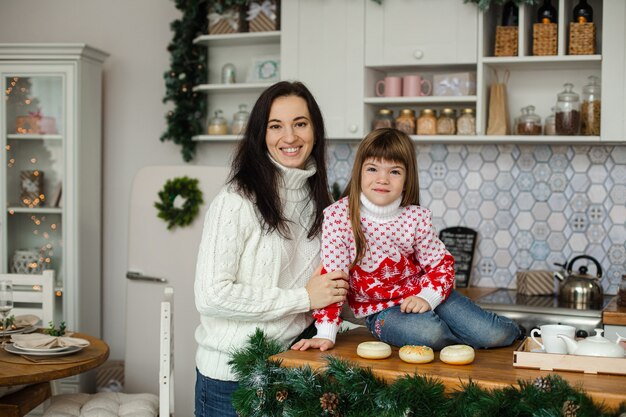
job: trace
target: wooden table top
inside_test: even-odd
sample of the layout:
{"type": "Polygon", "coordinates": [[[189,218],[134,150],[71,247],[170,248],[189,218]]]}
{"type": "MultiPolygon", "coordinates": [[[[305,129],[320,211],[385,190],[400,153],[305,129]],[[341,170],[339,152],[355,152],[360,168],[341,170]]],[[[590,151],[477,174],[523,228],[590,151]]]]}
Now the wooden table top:
{"type": "Polygon", "coordinates": [[[271,358],[282,361],[282,366],[293,367],[308,365],[313,369],[323,368],[327,363],[323,356],[331,355],[357,363],[361,366],[371,368],[374,374],[390,382],[403,375],[416,373],[438,378],[444,385],[448,392],[460,389],[460,382],[467,383],[469,379],[485,388],[499,388],[517,384],[517,380],[533,380],[538,377],[553,374],[559,374],[574,387],[580,386],[595,400],[604,402],[611,407],[617,407],[622,401],[626,401],[626,376],[608,375],[597,375],[571,372],[545,371],[513,367],[513,352],[519,346],[518,342],[509,347],[486,350],[476,350],[475,360],[471,365],[459,366],[449,365],[440,361],[438,352],[435,353],[435,361],[428,364],[416,365],[405,363],[399,359],[398,348],[392,347],[392,357],[381,360],[367,360],[356,355],[356,346],[363,341],[377,340],[364,328],[360,328],[338,335],[336,346],[331,351],[321,352],[316,349],[305,351],[285,351],[271,358]]]}
{"type": "Polygon", "coordinates": [[[602,313],[602,318],[603,324],[607,325],[605,324],[620,326],[626,326],[626,306],[617,306],[617,297],[615,297],[605,308],[602,313]]]}
{"type": "Polygon", "coordinates": [[[105,342],[97,338],[81,333],[73,333],[74,337],[86,339],[90,342],[89,346],[74,354],[65,356],[40,358],[34,358],[35,363],[19,355],[12,354],[0,349],[0,386],[40,383],[79,374],[95,368],[107,360],[109,353],[109,347],[105,342]]]}

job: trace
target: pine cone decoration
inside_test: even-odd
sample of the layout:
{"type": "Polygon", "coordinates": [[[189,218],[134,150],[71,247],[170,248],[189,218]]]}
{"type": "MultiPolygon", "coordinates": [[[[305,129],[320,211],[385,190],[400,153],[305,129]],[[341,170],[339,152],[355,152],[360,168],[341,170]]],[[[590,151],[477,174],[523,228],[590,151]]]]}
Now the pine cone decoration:
{"type": "Polygon", "coordinates": [[[288,391],[286,390],[281,390],[276,393],[276,400],[280,403],[284,402],[287,399],[288,395],[288,391]]]}
{"type": "Polygon", "coordinates": [[[264,398],[265,394],[263,389],[262,388],[258,388],[256,391],[256,393],[257,397],[262,398],[264,398]]]}
{"type": "Polygon", "coordinates": [[[542,377],[537,377],[534,381],[533,385],[539,390],[543,392],[548,392],[551,390],[552,386],[550,379],[542,377]]]}
{"type": "Polygon", "coordinates": [[[339,403],[339,399],[337,395],[331,392],[328,392],[323,394],[320,398],[320,404],[322,409],[330,414],[334,414],[336,410],[339,403]]]}
{"type": "Polygon", "coordinates": [[[562,412],[563,416],[566,417],[575,417],[577,416],[577,412],[580,407],[580,406],[575,403],[575,402],[571,400],[568,400],[563,403],[562,412]]]}

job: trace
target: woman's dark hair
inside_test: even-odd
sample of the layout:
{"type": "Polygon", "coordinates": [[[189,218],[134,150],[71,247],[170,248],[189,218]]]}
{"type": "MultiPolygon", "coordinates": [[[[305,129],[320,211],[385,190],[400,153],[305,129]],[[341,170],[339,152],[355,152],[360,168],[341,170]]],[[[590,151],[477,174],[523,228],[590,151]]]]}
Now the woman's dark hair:
{"type": "Polygon", "coordinates": [[[311,119],[314,135],[314,142],[311,155],[316,165],[316,173],[308,179],[311,192],[311,199],[315,206],[315,219],[308,233],[309,239],[317,236],[321,231],[323,216],[323,209],[332,203],[329,192],[326,167],[325,128],[321,111],[313,96],[303,83],[282,81],[267,88],[260,96],[252,109],[245,133],[239,145],[234,158],[229,183],[235,184],[240,192],[255,203],[262,218],[263,227],[269,232],[277,230],[284,236],[288,236],[288,226],[283,214],[278,189],[279,171],[270,159],[266,143],[266,133],[271,106],[276,98],[291,96],[301,97],[306,102],[311,119]]]}

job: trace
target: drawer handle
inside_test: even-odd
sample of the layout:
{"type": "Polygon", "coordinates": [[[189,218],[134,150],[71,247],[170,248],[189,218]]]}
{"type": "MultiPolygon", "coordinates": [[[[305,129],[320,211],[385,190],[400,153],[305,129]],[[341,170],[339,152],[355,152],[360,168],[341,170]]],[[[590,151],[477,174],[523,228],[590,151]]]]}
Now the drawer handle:
{"type": "Polygon", "coordinates": [[[416,50],[413,55],[415,59],[422,59],[424,55],[424,54],[422,50],[416,50]]]}
{"type": "Polygon", "coordinates": [[[357,133],[358,129],[358,125],[354,124],[353,124],[349,126],[349,132],[352,133],[357,133]]]}

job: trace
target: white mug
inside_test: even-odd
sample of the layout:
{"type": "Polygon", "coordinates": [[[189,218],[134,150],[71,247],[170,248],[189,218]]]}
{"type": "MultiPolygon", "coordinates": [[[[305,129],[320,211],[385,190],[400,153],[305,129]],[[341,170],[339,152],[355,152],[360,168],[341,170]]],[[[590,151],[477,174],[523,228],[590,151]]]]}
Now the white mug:
{"type": "Polygon", "coordinates": [[[561,325],[557,324],[555,325],[543,325],[536,329],[536,328],[531,331],[531,338],[547,353],[567,354],[567,348],[564,341],[556,336],[560,334],[565,335],[575,340],[575,327],[567,325],[561,325]],[[540,334],[543,343],[540,343],[535,337],[535,333],[540,334]]]}

